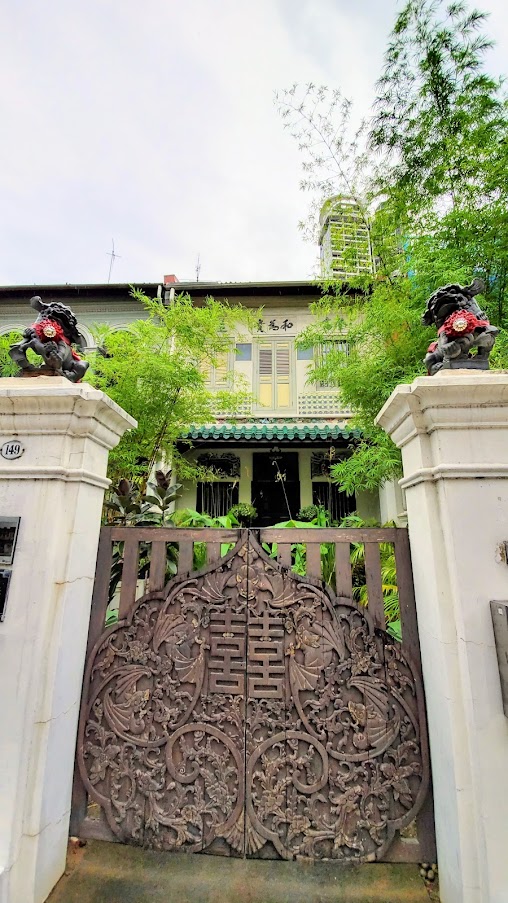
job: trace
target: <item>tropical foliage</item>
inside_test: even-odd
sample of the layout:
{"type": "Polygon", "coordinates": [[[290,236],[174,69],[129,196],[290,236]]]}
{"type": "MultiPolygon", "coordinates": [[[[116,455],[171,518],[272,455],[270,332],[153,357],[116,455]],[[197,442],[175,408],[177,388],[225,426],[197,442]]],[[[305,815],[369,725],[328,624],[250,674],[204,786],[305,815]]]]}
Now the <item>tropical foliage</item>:
{"type": "MultiPolygon", "coordinates": [[[[126,526],[172,526],[190,529],[208,527],[231,529],[242,526],[238,517],[240,505],[235,506],[224,516],[215,518],[188,508],[173,509],[181,485],[171,483],[171,473],[157,471],[155,483],[149,485],[145,495],[137,486],[123,479],[111,493],[106,506],[106,523],[126,526]]],[[[400,640],[400,621],[395,561],[393,547],[384,542],[380,547],[383,600],[387,629],[400,640]]],[[[313,528],[333,526],[352,529],[373,526],[354,515],[350,515],[338,524],[331,523],[328,512],[320,506],[311,506],[315,509],[310,520],[291,520],[275,524],[274,528],[313,528]]],[[[353,597],[359,604],[368,605],[368,593],[366,583],[364,543],[351,543],[351,556],[353,597]]],[[[324,582],[335,590],[335,547],[333,543],[321,543],[321,575],[324,582]]],[[[115,596],[122,573],[124,542],[115,542],[113,549],[113,558],[110,585],[110,604],[115,596]]],[[[306,543],[291,543],[292,570],[302,576],[306,576],[306,543]]],[[[178,547],[176,543],[166,543],[166,581],[175,575],[178,568],[178,547]]],[[[148,576],[150,561],[150,544],[140,542],[138,579],[143,580],[148,576]]],[[[193,545],[193,569],[198,570],[207,564],[207,543],[196,541],[193,545]]],[[[276,560],[278,550],[277,543],[265,544],[263,549],[276,560]]],[[[220,552],[223,557],[232,548],[232,544],[222,543],[220,552]]],[[[243,513],[251,517],[256,515],[252,506],[245,506],[243,513]]],[[[113,623],[116,617],[114,608],[109,608],[109,623],[113,623]]]]}
{"type": "MultiPolygon", "coordinates": [[[[379,543],[380,552],[382,587],[385,618],[388,630],[396,639],[401,639],[400,611],[396,572],[396,566],[393,545],[389,543],[379,543]]],[[[365,564],[365,543],[353,542],[350,547],[350,554],[353,590],[353,598],[361,605],[368,606],[368,594],[365,564]]],[[[336,586],[336,572],[335,547],[333,543],[322,543],[320,547],[321,553],[321,576],[324,582],[335,590],[336,586]]],[[[331,525],[328,514],[325,509],[318,506],[311,506],[317,509],[315,515],[308,521],[287,521],[273,525],[278,528],[290,528],[326,527],[331,525]]],[[[293,543],[291,547],[292,563],[292,570],[302,576],[306,576],[306,543],[293,543]]],[[[365,521],[356,515],[349,515],[341,520],[336,526],[347,529],[358,529],[378,525],[365,521]]],[[[264,544],[265,551],[273,558],[277,558],[277,544],[264,544]]]]}
{"type": "MultiPolygon", "coordinates": [[[[436,0],[408,0],[397,16],[388,44],[374,108],[359,130],[354,131],[351,106],[339,92],[310,85],[303,89],[294,86],[277,97],[285,126],[298,142],[303,156],[303,187],[315,198],[306,231],[315,240],[319,209],[325,199],[339,194],[353,198],[368,230],[377,272],[348,279],[348,295],[339,281],[323,281],[323,298],[314,308],[318,321],[299,337],[304,348],[328,341],[335,336],[349,334],[349,353],[346,357],[339,348],[319,360],[311,379],[337,383],[344,403],[353,409],[364,439],[347,459],[332,467],[332,475],[347,492],[371,489],[400,473],[400,456],[392,443],[374,424],[374,418],[395,386],[424,373],[422,361],[434,332],[423,328],[420,320],[427,296],[439,286],[451,282],[469,283],[474,275],[484,278],[486,294],[478,299],[493,323],[505,329],[508,324],[508,110],[502,82],[488,75],[485,56],[492,42],[485,36],[486,15],[459,1],[446,5],[436,0]]],[[[502,331],[490,364],[499,367],[508,366],[508,340],[502,331]]]]}
{"type": "Polygon", "coordinates": [[[102,389],[138,421],[137,429],[126,433],[117,447],[110,453],[110,475],[115,483],[124,476],[139,483],[144,490],[154,467],[165,461],[177,464],[180,478],[196,476],[196,470],[183,455],[179,454],[178,441],[191,424],[201,425],[214,421],[219,410],[223,415],[234,416],[251,397],[236,378],[235,384],[226,376],[222,391],[212,393],[207,381],[210,369],[223,361],[225,355],[234,351],[234,330],[243,323],[248,324],[249,316],[243,308],[226,305],[209,297],[198,307],[186,293],[176,296],[172,304],[166,305],[159,299],[151,299],[134,289],[132,295],[144,305],[148,317],[129,324],[129,329],[119,331],[104,327],[97,328],[98,350],[91,355],[87,379],[98,388],[102,389]]]}
{"type": "MultiPolygon", "coordinates": [[[[9,350],[12,345],[20,341],[22,337],[21,332],[12,332],[0,335],[0,377],[9,377],[16,376],[19,372],[19,368],[12,360],[9,355],[9,350]]],[[[41,364],[40,360],[31,349],[28,348],[27,357],[30,362],[41,364]]]]}
{"type": "MultiPolygon", "coordinates": [[[[121,479],[118,484],[109,494],[104,506],[105,522],[110,525],[131,526],[168,526],[171,522],[170,511],[182,485],[170,483],[171,472],[156,471],[154,483],[149,483],[147,494],[142,494],[137,486],[125,479],[121,479]]],[[[109,597],[111,604],[121,579],[123,565],[124,543],[119,541],[113,544],[109,597]]],[[[141,542],[139,547],[138,578],[143,581],[148,576],[150,564],[150,544],[141,542]]],[[[168,543],[166,549],[166,559],[165,580],[169,579],[177,573],[178,551],[174,544],[168,543]]],[[[114,621],[117,615],[112,614],[114,621]]]]}
{"type": "MultiPolygon", "coordinates": [[[[104,520],[107,525],[169,527],[193,528],[212,527],[228,529],[239,526],[239,522],[232,512],[223,517],[214,518],[187,508],[174,510],[174,501],[178,496],[181,484],[171,482],[171,471],[165,472],[158,470],[155,475],[155,483],[149,483],[145,493],[136,483],[123,479],[110,492],[104,507],[104,520]]],[[[123,565],[124,542],[118,541],[113,544],[113,552],[109,594],[110,604],[114,599],[121,577],[123,565]]],[[[166,581],[177,573],[178,563],[178,543],[166,543],[166,562],[165,577],[166,581]]],[[[143,580],[148,577],[150,562],[150,543],[140,542],[139,547],[138,580],[143,580]]],[[[197,570],[206,564],[206,543],[196,542],[193,547],[193,569],[197,570]]],[[[227,544],[221,544],[221,554],[225,555],[231,546],[227,544]]],[[[113,608],[109,615],[114,621],[116,617],[113,608]]]]}

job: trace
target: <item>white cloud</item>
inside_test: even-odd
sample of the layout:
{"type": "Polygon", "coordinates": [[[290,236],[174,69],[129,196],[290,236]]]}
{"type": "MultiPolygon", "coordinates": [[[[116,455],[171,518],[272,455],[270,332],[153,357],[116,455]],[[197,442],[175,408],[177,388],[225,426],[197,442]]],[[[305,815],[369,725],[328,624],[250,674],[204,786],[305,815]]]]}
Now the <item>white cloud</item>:
{"type": "MultiPolygon", "coordinates": [[[[120,256],[113,269],[113,281],[156,281],[167,271],[192,279],[199,252],[202,279],[301,279],[311,274],[315,251],[303,242],[296,225],[305,214],[308,199],[299,192],[300,159],[273,106],[273,91],[297,81],[338,85],[367,111],[396,5],[394,0],[245,0],[107,0],[24,0],[4,5],[0,57],[2,143],[0,147],[0,196],[2,203],[0,246],[0,279],[1,283],[100,282],[107,278],[111,237],[120,256]]],[[[493,71],[502,71],[508,42],[508,17],[500,0],[489,0],[492,17],[490,29],[500,43],[490,60],[493,71]]]]}

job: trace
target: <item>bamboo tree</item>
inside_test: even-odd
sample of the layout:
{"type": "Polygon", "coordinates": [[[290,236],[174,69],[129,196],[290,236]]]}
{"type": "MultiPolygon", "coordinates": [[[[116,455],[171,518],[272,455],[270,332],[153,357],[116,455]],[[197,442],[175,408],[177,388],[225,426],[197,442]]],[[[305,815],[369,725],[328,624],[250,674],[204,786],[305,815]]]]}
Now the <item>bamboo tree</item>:
{"type": "MultiPolygon", "coordinates": [[[[336,383],[344,405],[352,408],[364,438],[348,458],[332,467],[332,477],[349,493],[372,488],[400,474],[400,454],[373,420],[394,387],[424,373],[423,358],[434,331],[423,328],[420,320],[427,296],[439,286],[451,282],[468,283],[474,274],[485,279],[486,295],[480,301],[494,324],[508,326],[508,112],[501,81],[491,77],[485,69],[485,55],[492,43],[485,33],[486,15],[459,2],[445,6],[436,0],[408,0],[394,22],[368,130],[353,133],[351,105],[338,102],[342,95],[322,89],[293,87],[277,100],[287,128],[300,144],[305,174],[302,187],[314,193],[319,207],[324,193],[351,195],[368,223],[377,271],[348,281],[361,292],[345,296],[343,283],[322,279],[323,297],[313,308],[317,321],[298,337],[302,347],[315,346],[347,331],[351,349],[347,358],[338,350],[316,363],[310,380],[336,383]],[[330,93],[336,103],[328,105],[330,93]]],[[[503,367],[508,365],[508,343],[502,331],[490,364],[503,367]]],[[[316,225],[315,205],[308,222],[316,225]]]]}
{"type": "Polygon", "coordinates": [[[130,323],[128,330],[118,332],[103,326],[97,331],[98,349],[92,356],[88,379],[94,385],[103,390],[138,421],[138,428],[127,433],[110,455],[110,474],[115,482],[122,478],[136,481],[144,489],[155,464],[161,461],[172,462],[181,478],[198,475],[198,471],[179,452],[180,439],[193,423],[198,426],[215,420],[219,410],[223,416],[234,416],[251,397],[238,379],[227,383],[222,391],[212,393],[207,384],[207,374],[211,366],[217,365],[223,353],[234,352],[236,331],[241,324],[248,324],[249,316],[243,309],[206,298],[202,305],[196,306],[187,294],[178,295],[169,307],[134,290],[133,295],[146,307],[147,318],[130,323]]]}

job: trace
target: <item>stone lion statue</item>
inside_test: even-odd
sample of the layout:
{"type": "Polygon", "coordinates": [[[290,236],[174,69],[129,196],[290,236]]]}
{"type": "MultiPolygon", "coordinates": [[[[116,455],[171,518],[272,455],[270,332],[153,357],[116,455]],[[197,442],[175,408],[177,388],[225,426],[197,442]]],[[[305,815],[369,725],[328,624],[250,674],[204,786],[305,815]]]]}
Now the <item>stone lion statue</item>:
{"type": "Polygon", "coordinates": [[[79,382],[88,368],[89,363],[83,360],[71,346],[79,342],[76,318],[70,308],[56,301],[45,302],[37,295],[30,299],[30,306],[38,312],[37,320],[24,330],[22,341],[11,346],[9,353],[11,358],[23,371],[37,375],[53,374],[63,376],[72,382],[79,382]],[[43,365],[38,367],[28,361],[27,354],[29,348],[43,359],[43,365]]]}
{"type": "Polygon", "coordinates": [[[483,280],[476,278],[468,287],[457,284],[449,284],[438,289],[428,299],[422,321],[424,325],[436,325],[438,332],[438,339],[429,346],[425,361],[429,375],[433,375],[443,369],[489,369],[489,356],[499,330],[491,325],[486,315],[474,299],[476,295],[484,292],[485,288],[483,280]]]}

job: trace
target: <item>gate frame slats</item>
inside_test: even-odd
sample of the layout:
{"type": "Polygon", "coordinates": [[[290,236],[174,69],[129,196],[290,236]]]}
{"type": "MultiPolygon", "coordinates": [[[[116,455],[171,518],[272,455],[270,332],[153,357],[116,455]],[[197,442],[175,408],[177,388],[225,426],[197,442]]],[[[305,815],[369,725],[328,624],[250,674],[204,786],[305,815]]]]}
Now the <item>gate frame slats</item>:
{"type": "Polygon", "coordinates": [[[335,544],[335,567],[336,589],[336,596],[345,598],[353,602],[352,570],[351,565],[351,545],[349,541],[345,542],[342,541],[335,544]]]}
{"type": "MultiPolygon", "coordinates": [[[[247,732],[247,726],[249,706],[249,634],[250,624],[252,613],[248,604],[246,610],[245,639],[245,648],[244,685],[243,710],[245,721],[243,731],[244,786],[243,787],[244,796],[243,833],[243,843],[242,858],[246,858],[247,840],[247,811],[250,792],[250,788],[247,779],[247,768],[249,759],[248,755],[247,732]]],[[[250,531],[246,528],[242,533],[242,541],[246,542],[247,549],[250,553],[250,531]]],[[[250,574],[248,568],[246,573],[247,589],[247,597],[249,597],[250,591],[250,574]]]]}
{"type": "Polygon", "coordinates": [[[390,527],[382,528],[347,529],[339,528],[279,528],[265,527],[260,529],[261,541],[267,543],[279,543],[296,542],[305,543],[316,542],[319,536],[319,543],[352,542],[358,543],[375,542],[395,542],[398,530],[403,528],[390,527]]]}
{"type": "Polygon", "coordinates": [[[190,573],[192,572],[193,558],[193,550],[194,544],[192,540],[187,539],[179,542],[178,566],[178,570],[177,572],[179,576],[190,573]]]}
{"type": "Polygon", "coordinates": [[[163,589],[165,582],[166,560],[166,542],[163,540],[154,540],[151,544],[151,554],[149,576],[149,592],[156,591],[163,589]]]}
{"type": "Polygon", "coordinates": [[[277,550],[277,560],[280,566],[286,568],[291,569],[292,564],[291,547],[291,543],[278,543],[277,550]]]}
{"type": "Polygon", "coordinates": [[[319,580],[321,579],[321,551],[320,542],[306,542],[306,576],[319,580]]]}
{"type": "Polygon", "coordinates": [[[126,617],[135,599],[138,579],[139,546],[140,542],[136,529],[134,535],[128,533],[124,541],[123,565],[121,579],[119,610],[119,619],[126,617]]]}
{"type": "MultiPolygon", "coordinates": [[[[283,733],[284,731],[284,747],[286,756],[289,752],[288,745],[288,726],[287,722],[288,700],[287,696],[284,692],[283,696],[284,718],[283,733]]],[[[282,641],[284,657],[287,654],[289,642],[289,635],[284,628],[282,641]]],[[[285,800],[285,810],[287,813],[289,806],[289,797],[290,789],[287,781],[284,788],[285,800]]],[[[283,578],[283,590],[284,598],[287,598],[287,585],[289,573],[286,573],[283,578]]],[[[291,569],[292,563],[291,544],[289,544],[289,572],[291,569]]],[[[282,608],[279,613],[282,614],[282,608]]],[[[283,624],[284,618],[281,619],[283,624]]]]}
{"type": "Polygon", "coordinates": [[[120,843],[119,839],[113,832],[107,823],[102,810],[101,811],[99,817],[95,818],[85,817],[81,825],[78,836],[84,840],[99,840],[107,842],[120,843]]]}
{"type": "MultiPolygon", "coordinates": [[[[105,628],[106,612],[109,600],[109,586],[111,573],[113,548],[111,535],[112,527],[103,526],[100,531],[90,615],[89,628],[84,673],[92,649],[105,628]]],[[[71,816],[69,830],[71,836],[79,836],[86,819],[87,809],[87,793],[80,776],[77,761],[75,761],[72,792],[71,816]]],[[[88,688],[83,682],[80,710],[84,703],[88,688]]]]}
{"type": "Polygon", "coordinates": [[[154,527],[136,527],[114,526],[110,528],[113,541],[123,541],[134,531],[139,542],[151,542],[155,539],[167,542],[180,542],[186,540],[205,542],[235,543],[239,540],[241,533],[241,528],[226,529],[205,527],[206,528],[154,527]]]}
{"type": "Polygon", "coordinates": [[[209,565],[218,562],[220,559],[221,542],[209,542],[207,545],[207,562],[209,565]]]}
{"type": "Polygon", "coordinates": [[[421,677],[421,665],[416,608],[412,575],[410,551],[408,535],[406,530],[402,530],[395,540],[394,545],[401,624],[402,640],[402,647],[410,656],[417,668],[421,677]]]}
{"type": "Polygon", "coordinates": [[[366,583],[368,596],[368,611],[373,620],[375,627],[385,630],[386,626],[383,601],[381,568],[381,564],[379,542],[364,542],[366,583]]]}
{"type": "MultiPolygon", "coordinates": [[[[412,570],[409,536],[407,529],[402,528],[397,531],[394,545],[402,636],[402,647],[422,678],[421,654],[418,633],[418,624],[412,570]]],[[[429,763],[430,779],[428,792],[422,807],[415,820],[420,851],[421,861],[436,862],[437,854],[435,832],[432,778],[432,771],[429,763]]],[[[429,751],[427,745],[427,756],[429,751]]]]}
{"type": "Polygon", "coordinates": [[[102,526],[100,533],[92,598],[86,657],[88,661],[89,654],[105,627],[106,613],[109,600],[109,588],[111,573],[113,548],[112,541],[112,527],[102,526]]]}

